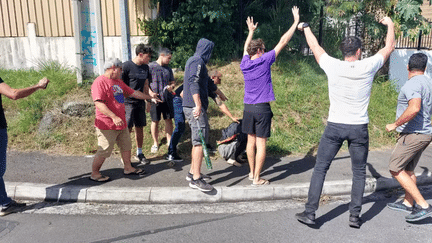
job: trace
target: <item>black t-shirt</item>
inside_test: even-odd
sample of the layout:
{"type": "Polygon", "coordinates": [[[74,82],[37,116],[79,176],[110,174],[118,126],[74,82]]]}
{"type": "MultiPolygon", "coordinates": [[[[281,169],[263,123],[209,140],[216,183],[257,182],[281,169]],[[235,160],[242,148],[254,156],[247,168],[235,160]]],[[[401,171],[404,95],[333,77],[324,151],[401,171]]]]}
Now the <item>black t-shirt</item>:
{"type": "MultiPolygon", "coordinates": [[[[5,118],[4,111],[2,105],[2,99],[0,94],[0,129],[6,129],[7,127],[7,123],[5,118]]],[[[4,82],[0,77],[0,84],[4,82]]]]}
{"type": "MultiPolygon", "coordinates": [[[[127,61],[123,63],[122,70],[123,68],[122,77],[123,82],[133,89],[139,91],[143,92],[145,82],[147,79],[151,80],[150,77],[149,67],[146,64],[140,65],[135,64],[133,61],[127,61]]],[[[124,103],[131,104],[144,104],[144,101],[142,100],[137,99],[133,98],[126,98],[124,103]]]]}

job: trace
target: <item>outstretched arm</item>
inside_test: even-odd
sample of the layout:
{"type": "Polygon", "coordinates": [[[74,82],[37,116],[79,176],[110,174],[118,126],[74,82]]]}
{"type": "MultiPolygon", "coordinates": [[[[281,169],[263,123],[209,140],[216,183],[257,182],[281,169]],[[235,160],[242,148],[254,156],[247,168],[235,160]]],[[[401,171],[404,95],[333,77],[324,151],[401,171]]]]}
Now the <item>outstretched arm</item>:
{"type": "Polygon", "coordinates": [[[5,83],[4,82],[0,84],[0,94],[4,95],[10,99],[15,100],[23,98],[28,96],[35,92],[37,90],[46,88],[49,82],[49,80],[45,77],[39,81],[38,84],[26,88],[18,89],[14,89],[5,83]]]}
{"type": "Polygon", "coordinates": [[[378,53],[382,55],[384,58],[384,62],[389,58],[390,54],[394,51],[395,47],[395,41],[394,28],[394,24],[391,19],[392,18],[386,17],[384,17],[384,18],[380,20],[380,23],[387,26],[387,32],[385,44],[385,47],[380,50],[379,51],[378,53]]]}
{"type": "Polygon", "coordinates": [[[294,18],[294,22],[290,28],[281,38],[279,42],[274,49],[277,57],[278,55],[282,50],[288,43],[294,34],[295,31],[300,19],[299,15],[299,11],[298,7],[294,6],[292,9],[292,11],[294,18]]]}
{"type": "Polygon", "coordinates": [[[303,26],[307,24],[303,22],[299,24],[297,28],[301,31],[304,31],[305,36],[309,47],[312,51],[317,62],[318,64],[322,54],[326,53],[324,49],[320,46],[310,27],[308,26],[303,26]]]}
{"type": "Polygon", "coordinates": [[[403,113],[394,123],[386,125],[386,131],[389,132],[396,129],[398,127],[410,121],[417,115],[421,108],[422,102],[421,98],[414,98],[408,101],[408,106],[407,108],[403,113]]]}
{"type": "Polygon", "coordinates": [[[257,28],[258,22],[254,24],[253,21],[253,17],[251,17],[249,16],[246,21],[249,31],[248,36],[245,43],[244,47],[244,51],[243,55],[248,55],[247,49],[249,45],[252,40],[253,36],[253,34],[256,28],[257,28]]]}

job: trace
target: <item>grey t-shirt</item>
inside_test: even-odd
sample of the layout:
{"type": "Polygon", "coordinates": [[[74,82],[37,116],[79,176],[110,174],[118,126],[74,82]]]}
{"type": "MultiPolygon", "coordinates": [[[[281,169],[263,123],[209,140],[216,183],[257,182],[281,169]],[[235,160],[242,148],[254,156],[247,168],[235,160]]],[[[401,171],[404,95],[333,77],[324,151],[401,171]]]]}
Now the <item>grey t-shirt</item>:
{"type": "Polygon", "coordinates": [[[429,78],[424,75],[419,75],[413,77],[407,81],[403,87],[402,87],[398,97],[398,101],[396,113],[396,120],[400,117],[407,108],[409,100],[416,98],[421,98],[421,108],[417,115],[410,121],[400,126],[396,129],[398,132],[405,133],[414,133],[431,134],[432,132],[431,118],[432,110],[432,82],[429,78]]]}

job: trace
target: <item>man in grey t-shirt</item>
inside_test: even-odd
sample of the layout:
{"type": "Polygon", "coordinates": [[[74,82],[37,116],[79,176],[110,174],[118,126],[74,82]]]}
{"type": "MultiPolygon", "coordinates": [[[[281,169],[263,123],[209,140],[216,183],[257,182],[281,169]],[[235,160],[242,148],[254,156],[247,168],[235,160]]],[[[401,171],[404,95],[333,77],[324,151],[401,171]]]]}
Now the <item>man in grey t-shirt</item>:
{"type": "Polygon", "coordinates": [[[432,206],[427,203],[416,186],[416,178],[414,170],[425,148],[429,145],[432,140],[432,127],[431,123],[432,105],[432,81],[424,75],[428,59],[426,55],[422,53],[416,53],[410,57],[408,65],[408,80],[402,88],[398,97],[396,120],[394,123],[385,125],[388,132],[395,130],[400,133],[396,146],[390,158],[389,167],[390,172],[397,180],[405,190],[405,195],[404,199],[398,202],[387,204],[388,208],[396,210],[411,213],[405,217],[406,221],[417,221],[425,218],[432,214],[432,206]]]}

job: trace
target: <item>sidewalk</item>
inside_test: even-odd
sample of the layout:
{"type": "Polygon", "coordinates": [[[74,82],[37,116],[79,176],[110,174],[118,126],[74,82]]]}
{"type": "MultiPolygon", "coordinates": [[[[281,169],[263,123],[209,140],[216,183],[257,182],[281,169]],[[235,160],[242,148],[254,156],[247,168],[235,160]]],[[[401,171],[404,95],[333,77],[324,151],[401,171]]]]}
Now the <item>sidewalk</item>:
{"type": "MultiPolygon", "coordinates": [[[[216,188],[211,193],[205,193],[188,187],[185,177],[190,167],[190,161],[181,162],[170,168],[163,158],[151,159],[152,163],[147,166],[138,166],[145,169],[148,173],[143,176],[124,176],[120,159],[114,156],[107,159],[101,170],[104,175],[108,175],[112,180],[106,183],[98,183],[89,180],[93,157],[64,156],[50,155],[38,152],[24,153],[16,151],[8,151],[7,168],[4,178],[9,196],[18,199],[26,199],[80,202],[139,203],[176,203],[219,202],[280,199],[299,198],[306,198],[309,184],[315,161],[315,157],[267,157],[261,177],[271,181],[270,185],[260,186],[252,186],[248,178],[249,167],[246,163],[241,167],[236,167],[229,165],[222,159],[213,162],[213,169],[208,171],[203,163],[202,172],[212,176],[210,183],[216,188]]],[[[369,151],[367,170],[366,192],[372,192],[400,186],[390,175],[387,168],[391,149],[381,151],[369,151]]],[[[348,152],[342,152],[337,155],[328,172],[322,194],[333,195],[349,194],[351,189],[351,164],[348,152]]],[[[432,169],[432,148],[430,145],[424,152],[416,169],[418,176],[418,184],[432,184],[431,167],[432,169]]]]}

